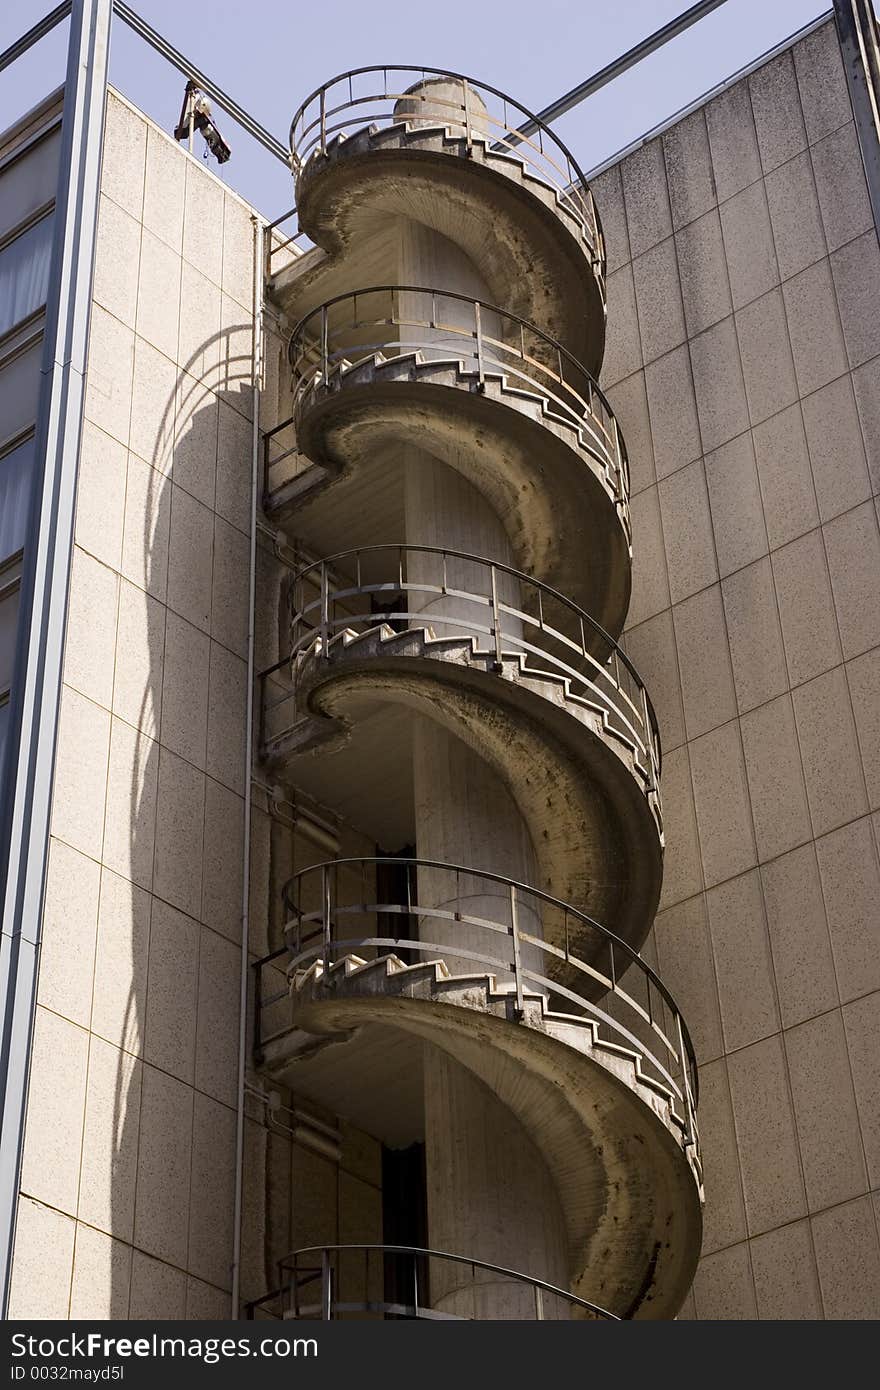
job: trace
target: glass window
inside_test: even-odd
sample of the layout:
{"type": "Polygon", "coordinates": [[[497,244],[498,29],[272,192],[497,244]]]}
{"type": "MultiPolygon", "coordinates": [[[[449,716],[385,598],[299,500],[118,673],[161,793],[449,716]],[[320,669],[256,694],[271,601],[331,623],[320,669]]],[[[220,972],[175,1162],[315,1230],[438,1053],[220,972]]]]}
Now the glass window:
{"type": "Polygon", "coordinates": [[[45,304],[48,288],[54,218],[51,214],[42,218],[0,250],[0,337],[45,304]]]}
{"type": "Polygon", "coordinates": [[[2,775],[3,765],[3,755],[5,744],[9,705],[8,697],[5,693],[0,696],[0,775],[2,775]]]}
{"type": "Polygon", "coordinates": [[[15,657],[15,649],[20,603],[20,571],[20,566],[6,570],[6,576],[0,575],[0,798],[3,793],[3,756],[9,710],[9,696],[15,657]]]}
{"type": "Polygon", "coordinates": [[[17,582],[0,591],[0,701],[11,684],[13,668],[20,599],[20,589],[17,582]]]}
{"type": "Polygon", "coordinates": [[[30,502],[34,438],[33,436],[0,458],[0,564],[21,549],[25,542],[30,502]]]}
{"type": "Polygon", "coordinates": [[[6,740],[9,708],[8,695],[0,693],[0,798],[3,794],[3,785],[5,780],[4,771],[4,755],[6,740]]]}
{"type": "Polygon", "coordinates": [[[10,162],[0,171],[0,237],[4,236],[55,198],[60,158],[60,124],[47,136],[17,156],[11,151],[10,162]]]}

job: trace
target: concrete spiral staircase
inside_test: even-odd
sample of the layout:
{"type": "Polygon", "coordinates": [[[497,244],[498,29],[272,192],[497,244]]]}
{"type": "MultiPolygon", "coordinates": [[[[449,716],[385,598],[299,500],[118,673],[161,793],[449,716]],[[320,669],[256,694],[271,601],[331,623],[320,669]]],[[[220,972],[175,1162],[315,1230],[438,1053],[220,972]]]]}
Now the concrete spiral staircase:
{"type": "MultiPolygon", "coordinates": [[[[386,450],[415,443],[465,476],[500,517],[519,570],[569,597],[600,624],[591,655],[604,662],[622,629],[629,598],[631,560],[625,453],[611,457],[607,431],[585,408],[578,419],[566,406],[565,382],[547,385],[545,352],[506,370],[503,349],[484,359],[477,318],[477,352],[441,345],[433,322],[419,348],[388,332],[389,344],[346,342],[332,299],[391,279],[395,265],[383,259],[383,233],[405,218],[446,238],[482,270],[495,302],[580,359],[584,379],[600,365],[604,341],[604,255],[600,229],[581,216],[583,206],[532,169],[528,157],[471,127],[465,87],[465,118],[415,119],[399,101],[391,120],[326,135],[321,94],[321,140],[297,166],[300,223],[316,244],[273,281],[270,292],[298,327],[320,312],[319,366],[294,352],[296,446],[312,465],[272,498],[275,517],[308,544],[352,481],[386,450]]],[[[346,939],[333,905],[324,909],[321,942],[303,948],[299,910],[289,924],[289,1022],[260,1043],[263,1071],[306,1095],[332,1098],[334,1078],[357,1076],[393,1037],[419,1039],[455,1059],[507,1105],[541,1152],[562,1200],[571,1290],[622,1317],[674,1317],[692,1279],[701,1237],[702,1173],[694,1114],[695,1071],[683,1022],[666,995],[679,1031],[677,1045],[660,1032],[681,1079],[655,1062],[650,984],[638,1028],[620,1022],[633,998],[598,968],[591,930],[541,941],[512,925],[508,936],[515,966],[495,970],[491,952],[426,945],[414,963],[375,927],[361,949],[346,939]],[[554,953],[550,968],[520,963],[521,951],[554,953]]],[[[298,713],[286,729],[264,737],[264,755],[275,777],[296,784],[299,769],[341,756],[359,725],[365,697],[428,717],[450,730],[500,775],[518,806],[535,848],[539,886],[604,926],[620,950],[637,951],[651,927],[662,876],[662,817],[647,698],[642,737],[623,727],[597,692],[577,686],[537,649],[495,631],[495,641],[407,613],[404,630],[364,611],[296,638],[288,674],[298,713]]],[[[459,910],[449,920],[490,925],[459,910]]]]}
{"type": "Polygon", "coordinates": [[[273,289],[283,301],[294,278],[300,314],[335,293],[335,267],[345,259],[353,268],[360,252],[395,214],[409,215],[454,241],[481,267],[498,303],[538,325],[572,351],[593,373],[599,369],[604,345],[604,250],[599,233],[586,226],[563,187],[551,185],[513,151],[493,151],[491,139],[477,130],[471,138],[445,127],[396,121],[381,128],[370,126],[326,142],[302,166],[296,187],[300,222],[319,247],[306,265],[282,273],[273,289]]]}
{"type": "Polygon", "coordinates": [[[283,492],[276,500],[276,511],[282,520],[290,509],[297,527],[308,526],[309,507],[333,501],[327,494],[363,462],[406,433],[441,458],[454,453],[458,468],[488,498],[506,526],[520,569],[543,579],[587,609],[604,629],[619,633],[628,607],[631,585],[629,508],[625,487],[620,484],[600,431],[564,412],[535,382],[527,389],[521,374],[513,376],[487,368],[478,383],[478,370],[466,359],[438,360],[413,352],[390,357],[378,352],[352,366],[343,362],[327,383],[313,382],[301,404],[297,437],[299,450],[316,465],[310,475],[298,479],[289,503],[283,492]]]}

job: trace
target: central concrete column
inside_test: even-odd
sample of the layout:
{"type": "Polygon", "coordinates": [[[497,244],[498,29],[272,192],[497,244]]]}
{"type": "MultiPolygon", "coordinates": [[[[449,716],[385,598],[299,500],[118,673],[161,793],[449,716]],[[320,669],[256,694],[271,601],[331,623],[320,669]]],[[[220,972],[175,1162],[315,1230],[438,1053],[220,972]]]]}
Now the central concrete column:
{"type": "MultiPolygon", "coordinates": [[[[434,1248],[474,1257],[567,1287],[568,1275],[564,1225],[558,1196],[540,1152],[513,1115],[475,1075],[437,1049],[426,1049],[424,1081],[429,1244],[434,1248]]],[[[416,722],[412,741],[417,856],[494,872],[525,882],[535,882],[534,852],[524,821],[503,781],[464,741],[427,717],[416,722]]],[[[403,450],[406,544],[438,545],[510,564],[510,546],[502,525],[480,493],[450,466],[411,445],[403,450]]],[[[430,1294],[433,1307],[468,1318],[534,1318],[534,1293],[526,1287],[459,1266],[432,1261],[430,1294]]],[[[486,288],[473,264],[449,241],[415,223],[400,220],[398,282],[486,298],[486,288]]],[[[422,870],[418,879],[419,904],[441,908],[458,898],[460,911],[502,923],[508,922],[508,889],[476,878],[458,882],[446,872],[422,870]]],[[[510,938],[423,915],[419,927],[424,939],[510,958],[510,938]]],[[[439,638],[451,631],[449,620],[467,622],[467,601],[427,595],[421,605],[439,638]]],[[[458,562],[449,583],[477,594],[486,587],[486,568],[458,562]]],[[[486,967],[446,951],[443,955],[453,973],[485,973],[486,967]]],[[[416,578],[433,557],[409,557],[408,578],[416,578]]],[[[526,903],[526,930],[540,936],[540,918],[526,903]]],[[[503,587],[509,602],[517,599],[509,580],[503,587]]],[[[547,1308],[547,1316],[564,1316],[568,1308],[547,1308]]],[[[415,593],[408,595],[412,608],[420,603],[415,593]]],[[[472,312],[462,304],[462,320],[472,312]]]]}

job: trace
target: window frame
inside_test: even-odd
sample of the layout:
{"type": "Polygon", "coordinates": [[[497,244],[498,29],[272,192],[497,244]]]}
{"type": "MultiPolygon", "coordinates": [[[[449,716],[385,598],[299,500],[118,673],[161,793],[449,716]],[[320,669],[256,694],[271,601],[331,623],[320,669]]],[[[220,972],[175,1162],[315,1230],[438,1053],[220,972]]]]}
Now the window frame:
{"type": "MultiPolygon", "coordinates": [[[[46,218],[53,217],[56,206],[56,200],[52,199],[35,210],[0,239],[0,255],[20,237],[24,235],[46,218]]],[[[45,301],[22,318],[11,324],[9,328],[0,333],[0,355],[12,339],[45,316],[45,301]]],[[[50,252],[50,275],[51,273],[51,250],[50,252]]],[[[4,365],[0,360],[0,368],[4,365]]]]}

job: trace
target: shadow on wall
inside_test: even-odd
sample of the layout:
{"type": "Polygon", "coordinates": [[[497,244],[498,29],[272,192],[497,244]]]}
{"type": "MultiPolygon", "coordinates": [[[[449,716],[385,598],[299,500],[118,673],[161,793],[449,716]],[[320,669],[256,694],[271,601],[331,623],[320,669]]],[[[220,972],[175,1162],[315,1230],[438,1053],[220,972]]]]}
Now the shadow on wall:
{"type": "Polygon", "coordinates": [[[111,1229],[133,1244],[131,1270],[124,1245],[113,1267],[109,1316],[217,1318],[229,1316],[238,1041],[248,584],[253,387],[252,324],[248,320],[223,330],[198,346],[154,411],[159,424],[149,470],[129,452],[128,487],[143,486],[142,589],[132,600],[146,607],[146,636],[138,687],[142,692],[131,763],[129,877],[134,887],[105,874],[131,894],[131,908],[115,915],[130,926],[131,965],[114,1094],[111,1229]]]}

